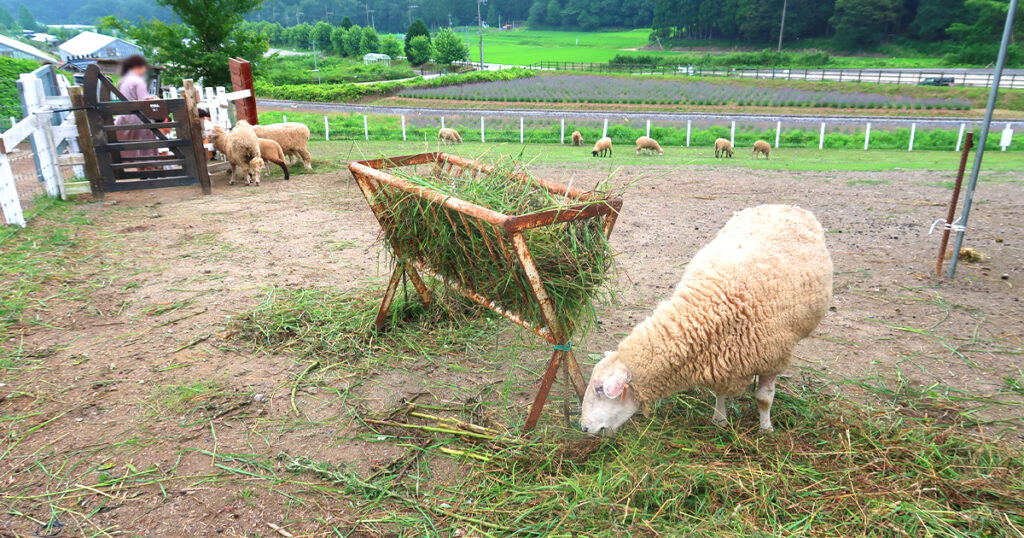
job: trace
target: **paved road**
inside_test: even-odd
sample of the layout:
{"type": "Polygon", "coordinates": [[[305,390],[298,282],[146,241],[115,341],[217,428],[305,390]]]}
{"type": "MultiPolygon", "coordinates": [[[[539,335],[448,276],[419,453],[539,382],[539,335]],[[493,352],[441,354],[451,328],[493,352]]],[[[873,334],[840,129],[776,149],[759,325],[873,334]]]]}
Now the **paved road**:
{"type": "MultiPolygon", "coordinates": [[[[735,113],[731,114],[701,113],[634,112],[527,109],[461,109],[422,107],[389,107],[357,104],[309,102],[266,99],[256,99],[259,107],[317,113],[352,113],[374,115],[452,115],[496,117],[571,119],[599,120],[605,118],[613,122],[627,119],[631,121],[684,122],[688,120],[718,123],[736,121],[751,123],[780,122],[793,123],[863,124],[867,122],[877,125],[906,125],[915,123],[921,126],[953,128],[965,122],[968,127],[981,122],[980,118],[888,116],[864,116],[830,115],[826,116],[802,115],[779,116],[775,115],[735,113]]],[[[1004,123],[1024,123],[1024,118],[1008,120],[998,120],[993,123],[1001,128],[1004,123]]]]}

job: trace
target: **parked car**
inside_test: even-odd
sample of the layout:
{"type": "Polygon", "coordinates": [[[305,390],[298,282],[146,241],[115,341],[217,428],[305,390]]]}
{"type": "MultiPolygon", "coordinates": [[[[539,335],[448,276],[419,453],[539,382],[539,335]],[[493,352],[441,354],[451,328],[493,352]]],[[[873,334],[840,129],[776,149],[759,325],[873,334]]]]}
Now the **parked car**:
{"type": "Polygon", "coordinates": [[[955,82],[953,77],[928,77],[919,82],[918,85],[927,86],[953,86],[955,82]]]}

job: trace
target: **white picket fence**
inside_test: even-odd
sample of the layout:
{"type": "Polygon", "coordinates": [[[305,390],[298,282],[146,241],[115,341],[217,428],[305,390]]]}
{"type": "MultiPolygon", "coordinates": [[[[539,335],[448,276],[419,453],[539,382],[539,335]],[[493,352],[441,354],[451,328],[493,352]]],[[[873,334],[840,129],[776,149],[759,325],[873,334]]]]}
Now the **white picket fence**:
{"type": "MultiPolygon", "coordinates": [[[[250,97],[252,95],[250,89],[228,92],[224,86],[196,88],[201,96],[197,103],[198,108],[207,110],[211,116],[204,128],[210,129],[214,126],[219,126],[225,129],[230,129],[232,125],[230,114],[230,105],[236,100],[250,97]]],[[[178,98],[183,90],[175,87],[164,90],[164,98],[178,98]]]]}
{"type": "MultiPolygon", "coordinates": [[[[46,95],[42,80],[33,73],[26,73],[19,76],[20,88],[27,107],[26,116],[0,135],[0,204],[6,224],[24,227],[26,223],[24,212],[31,200],[22,200],[24,194],[33,192],[31,188],[19,189],[19,185],[31,185],[41,180],[46,196],[66,198],[72,189],[81,189],[81,184],[65,183],[65,176],[84,177],[82,156],[78,148],[78,133],[73,114],[67,113],[71,107],[67,81],[61,76],[57,77],[59,95],[46,95]],[[12,164],[28,160],[17,146],[30,139],[35,150],[36,174],[16,173],[12,164]],[[62,119],[58,125],[54,125],[53,117],[62,119]],[[59,149],[66,141],[66,151],[59,149]]],[[[85,193],[89,183],[85,182],[85,193]]]]}

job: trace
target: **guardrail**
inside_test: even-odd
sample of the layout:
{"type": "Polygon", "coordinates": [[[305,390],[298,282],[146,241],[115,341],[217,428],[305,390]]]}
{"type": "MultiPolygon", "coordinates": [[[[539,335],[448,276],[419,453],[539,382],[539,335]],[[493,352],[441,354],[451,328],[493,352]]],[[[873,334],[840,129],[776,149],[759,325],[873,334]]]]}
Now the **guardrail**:
{"type": "MultiPolygon", "coordinates": [[[[975,69],[827,69],[739,68],[703,68],[690,65],[582,63],[550,61],[542,61],[531,64],[526,68],[538,70],[557,70],[648,75],[658,74],[665,75],[669,74],[712,77],[727,77],[813,81],[826,81],[918,85],[930,78],[951,78],[954,85],[977,87],[990,87],[994,76],[991,70],[975,69]]],[[[1024,70],[1009,70],[1004,72],[1000,87],[1010,89],[1024,89],[1024,70]]]]}

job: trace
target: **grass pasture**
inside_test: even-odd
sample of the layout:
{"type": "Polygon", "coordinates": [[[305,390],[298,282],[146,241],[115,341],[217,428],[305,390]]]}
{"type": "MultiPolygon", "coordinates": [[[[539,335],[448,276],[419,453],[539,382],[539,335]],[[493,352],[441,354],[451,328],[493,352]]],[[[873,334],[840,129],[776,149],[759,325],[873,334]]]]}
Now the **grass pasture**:
{"type": "Polygon", "coordinates": [[[695,389],[658,402],[650,417],[637,416],[613,439],[588,439],[563,421],[563,387],[557,384],[537,432],[519,431],[550,346],[444,292],[427,308],[411,289],[400,288],[385,331],[369,331],[389,268],[379,242],[379,228],[343,163],[349,159],[437,150],[437,142],[339,141],[313,141],[314,168],[284,181],[275,170],[258,187],[228,186],[226,175],[214,176],[214,195],[202,197],[195,186],[108,194],[106,200],[47,204],[25,230],[0,231],[0,496],[4,532],[18,536],[455,536],[810,535],[1013,536],[1024,530],[1024,459],[1020,447],[1024,390],[1020,247],[1015,238],[1022,182],[1019,156],[988,153],[966,243],[988,256],[986,262],[962,264],[956,280],[931,277],[937,241],[927,227],[944,212],[957,155],[947,152],[781,149],[772,160],[714,159],[707,148],[669,148],[660,159],[618,150],[611,159],[593,159],[587,150],[554,144],[466,143],[446,150],[485,160],[520,154],[537,176],[589,189],[604,180],[624,190],[624,208],[610,242],[618,270],[611,283],[612,298],[596,303],[599,325],[572,342],[584,372],[668,294],[691,258],[736,210],[762,203],[793,203],[811,209],[822,222],[835,265],[835,305],[814,335],[798,345],[773,407],[776,433],[758,435],[756,406],[748,394],[730,403],[728,429],[710,426],[712,395],[695,389]]]}

